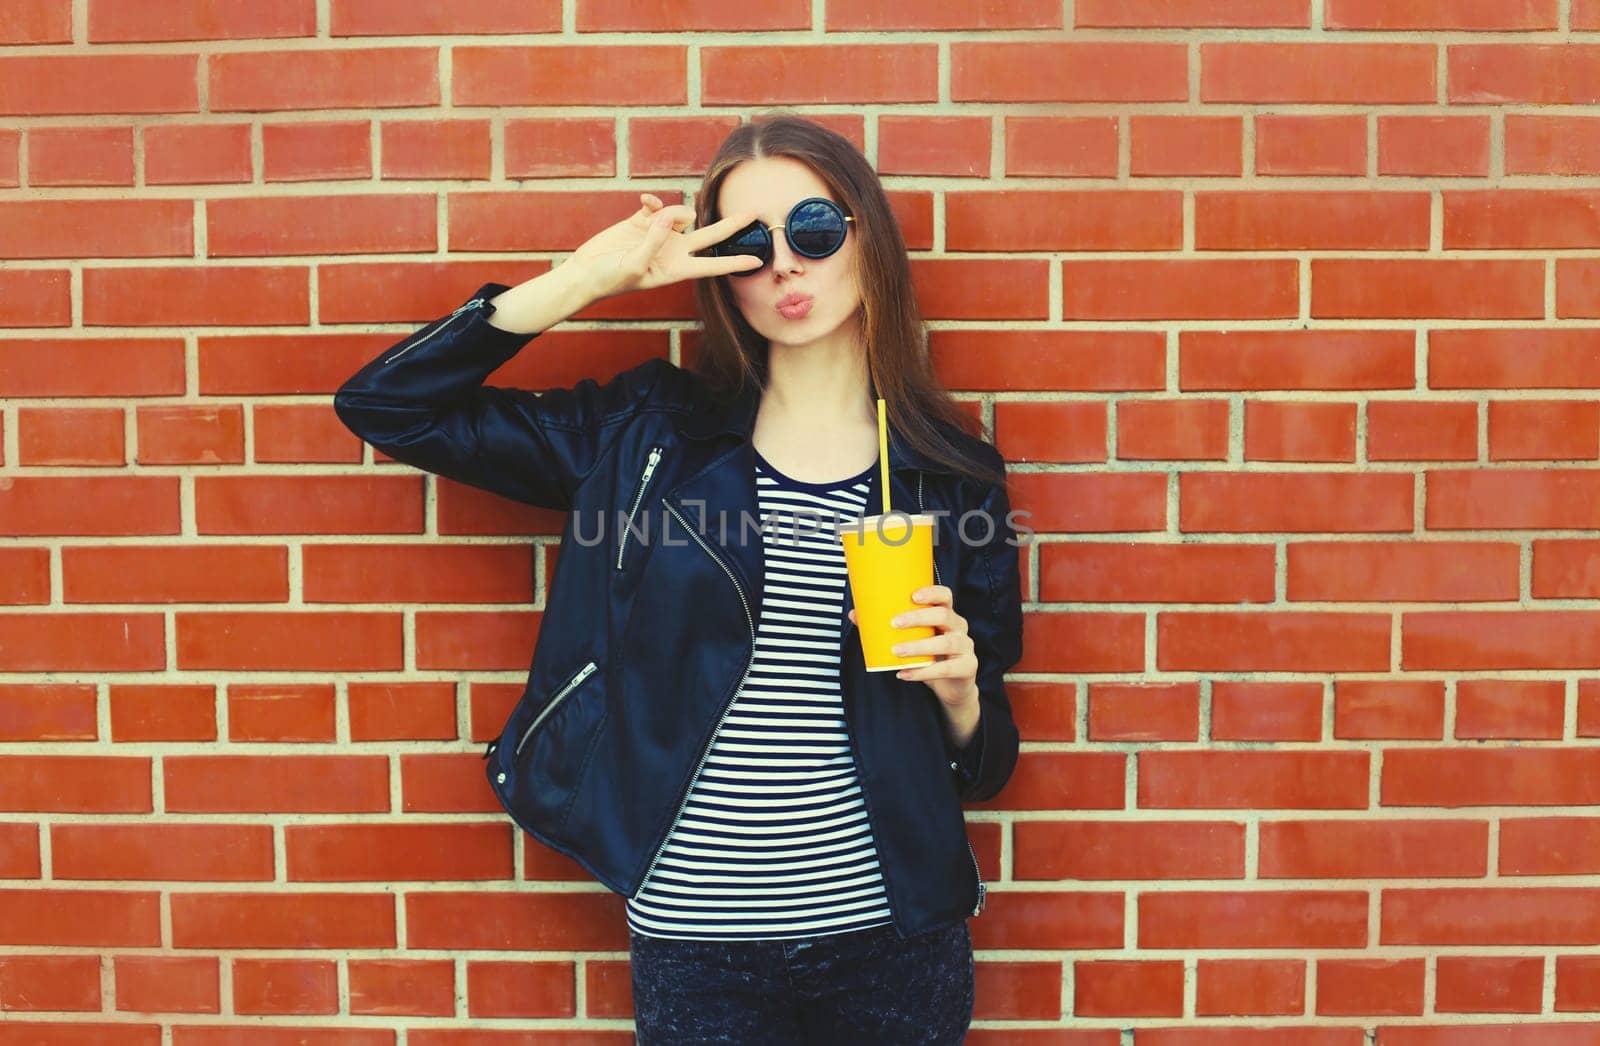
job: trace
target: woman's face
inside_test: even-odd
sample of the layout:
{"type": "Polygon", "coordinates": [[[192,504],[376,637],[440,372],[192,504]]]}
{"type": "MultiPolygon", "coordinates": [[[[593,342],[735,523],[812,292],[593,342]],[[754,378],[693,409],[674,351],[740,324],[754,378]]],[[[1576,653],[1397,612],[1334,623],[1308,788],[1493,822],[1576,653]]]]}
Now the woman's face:
{"type": "MultiPolygon", "coordinates": [[[[771,229],[774,256],[769,264],[749,276],[719,276],[729,284],[736,306],[750,326],[773,345],[797,345],[815,342],[857,321],[861,298],[855,274],[858,242],[855,222],[849,222],[844,243],[834,254],[818,260],[794,253],[782,229],[771,229]],[[781,311],[778,304],[794,293],[810,296],[810,310],[798,315],[781,311]]],[[[806,164],[788,157],[760,157],[740,162],[721,182],[717,213],[724,215],[752,209],[762,223],[770,227],[784,223],[793,204],[808,197],[822,197],[838,202],[823,180],[806,164]]]]}

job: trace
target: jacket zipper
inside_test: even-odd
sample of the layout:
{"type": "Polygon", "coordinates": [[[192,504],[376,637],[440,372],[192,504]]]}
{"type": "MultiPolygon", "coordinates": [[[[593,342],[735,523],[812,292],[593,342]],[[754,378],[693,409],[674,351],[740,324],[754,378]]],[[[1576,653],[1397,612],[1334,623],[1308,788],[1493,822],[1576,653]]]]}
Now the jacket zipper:
{"type": "Polygon", "coordinates": [[[751,634],[751,652],[743,676],[725,703],[717,724],[705,746],[690,782],[683,792],[673,821],[664,835],[640,883],[640,888],[648,881],[686,807],[687,801],[708,757],[717,735],[730,713],[735,698],[747,679],[752,668],[755,655],[756,629],[745,595],[735,575],[722,559],[711,550],[671,503],[663,499],[662,503],[669,509],[696,541],[730,578],[744,608],[751,634]]]}
{"type": "MultiPolygon", "coordinates": [[[[971,914],[975,916],[980,914],[985,904],[986,887],[970,838],[966,838],[965,841],[971,857],[978,884],[978,893],[977,902],[971,914]]],[[[919,470],[918,475],[917,496],[918,512],[922,514],[924,510],[923,497],[923,473],[919,470]]],[[[936,582],[940,584],[937,563],[935,557],[934,570],[936,582]]]]}
{"type": "Polygon", "coordinates": [[[596,662],[590,661],[564,685],[526,728],[521,735],[515,748],[513,758],[519,758],[523,747],[539,724],[572,692],[596,669],[596,662]]]}
{"type": "Polygon", "coordinates": [[[624,550],[632,523],[652,474],[662,454],[662,446],[651,446],[649,456],[620,538],[616,564],[616,569],[620,571],[623,567],[624,550]]]}
{"type": "Polygon", "coordinates": [[[474,298],[456,309],[447,317],[431,332],[383,360],[385,364],[391,363],[414,348],[427,342],[444,330],[454,318],[471,309],[480,308],[487,300],[483,298],[474,298]]]}

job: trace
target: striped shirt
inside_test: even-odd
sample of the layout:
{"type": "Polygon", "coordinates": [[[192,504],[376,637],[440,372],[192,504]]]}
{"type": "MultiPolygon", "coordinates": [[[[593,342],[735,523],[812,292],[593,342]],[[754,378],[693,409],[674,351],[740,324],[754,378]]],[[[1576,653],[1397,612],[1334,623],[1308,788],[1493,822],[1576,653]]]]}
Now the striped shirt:
{"type": "Polygon", "coordinates": [[[687,939],[775,939],[853,931],[890,923],[889,908],[849,739],[840,690],[840,620],[847,577],[843,551],[833,525],[858,519],[864,511],[874,464],[852,478],[813,484],[782,475],[756,452],[756,482],[763,543],[765,581],[753,659],[656,864],[635,896],[626,900],[627,925],[641,935],[687,939]]]}

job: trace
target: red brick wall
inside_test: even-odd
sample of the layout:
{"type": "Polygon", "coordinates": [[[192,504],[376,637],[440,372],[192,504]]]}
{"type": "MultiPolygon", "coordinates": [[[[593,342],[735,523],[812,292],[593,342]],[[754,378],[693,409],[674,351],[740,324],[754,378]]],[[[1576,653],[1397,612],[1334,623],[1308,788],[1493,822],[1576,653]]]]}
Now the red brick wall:
{"type": "MultiPolygon", "coordinates": [[[[821,119],[858,142],[884,176],[909,244],[938,369],[1012,461],[1013,498],[1041,539],[1027,557],[1027,653],[1011,679],[1024,752],[1008,789],[968,816],[990,900],[972,926],[979,966],[973,1043],[1176,1045],[1288,1042],[1330,1046],[1588,1043],[1600,1035],[1600,783],[1600,1],[1581,0],[862,0],[673,4],[650,0],[0,0],[0,1044],[273,1042],[442,1044],[467,1028],[521,1042],[630,1042],[631,1013],[622,900],[512,826],[485,786],[479,754],[521,692],[561,520],[371,455],[333,416],[330,393],[366,359],[488,280],[526,280],[652,193],[689,200],[714,146],[739,121],[781,105],[821,119]]],[[[496,374],[495,383],[546,388],[662,355],[683,363],[694,320],[689,286],[599,303],[496,374]]]]}

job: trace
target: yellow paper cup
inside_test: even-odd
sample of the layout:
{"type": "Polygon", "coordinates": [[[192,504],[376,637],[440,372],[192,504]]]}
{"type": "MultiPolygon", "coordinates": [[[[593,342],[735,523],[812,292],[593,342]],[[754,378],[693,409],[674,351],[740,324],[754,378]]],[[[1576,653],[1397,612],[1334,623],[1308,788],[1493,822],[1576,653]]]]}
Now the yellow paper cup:
{"type": "Polygon", "coordinates": [[[936,518],[930,514],[909,514],[899,511],[839,523],[836,529],[843,547],[866,671],[893,671],[909,666],[932,663],[936,657],[926,654],[900,656],[891,651],[897,643],[932,637],[937,633],[931,626],[922,625],[897,628],[889,623],[897,614],[923,606],[912,600],[912,593],[933,583],[933,537],[936,518]]]}

